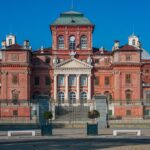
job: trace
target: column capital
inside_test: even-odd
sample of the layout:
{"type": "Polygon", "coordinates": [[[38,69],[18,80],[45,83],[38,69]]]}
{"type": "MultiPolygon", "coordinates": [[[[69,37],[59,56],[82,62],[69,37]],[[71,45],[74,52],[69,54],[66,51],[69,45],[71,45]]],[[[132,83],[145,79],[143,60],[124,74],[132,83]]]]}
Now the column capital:
{"type": "Polygon", "coordinates": [[[70,74],[65,74],[65,77],[68,77],[69,75],[70,74]]]}
{"type": "Polygon", "coordinates": [[[88,77],[92,77],[92,74],[88,74],[88,77]]]}

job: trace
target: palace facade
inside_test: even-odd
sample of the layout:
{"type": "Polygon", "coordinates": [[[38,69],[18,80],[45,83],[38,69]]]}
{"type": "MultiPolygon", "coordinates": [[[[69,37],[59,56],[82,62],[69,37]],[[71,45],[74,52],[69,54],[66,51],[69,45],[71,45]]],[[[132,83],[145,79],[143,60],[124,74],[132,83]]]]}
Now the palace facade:
{"type": "Polygon", "coordinates": [[[0,110],[0,118],[2,119],[19,116],[24,117],[31,118],[32,112],[36,108],[32,107],[31,100],[40,99],[40,96],[49,99],[50,104],[54,106],[60,105],[65,106],[71,105],[75,107],[81,105],[89,106],[93,104],[94,99],[92,98],[96,95],[106,95],[108,103],[109,114],[113,117],[130,118],[145,118],[150,115],[150,105],[148,105],[150,101],[150,55],[142,47],[139,38],[133,34],[129,36],[127,44],[120,46],[119,41],[115,41],[112,50],[107,50],[102,47],[100,48],[94,48],[92,44],[93,39],[92,36],[94,29],[94,25],[82,13],[71,11],[69,12],[61,13],[60,15],[50,26],[52,37],[52,47],[48,48],[42,47],[38,50],[33,51],[28,40],[25,40],[23,45],[19,45],[16,41],[16,37],[11,34],[7,36],[5,40],[2,41],[2,46],[0,50],[0,99],[1,103],[0,110]]]}

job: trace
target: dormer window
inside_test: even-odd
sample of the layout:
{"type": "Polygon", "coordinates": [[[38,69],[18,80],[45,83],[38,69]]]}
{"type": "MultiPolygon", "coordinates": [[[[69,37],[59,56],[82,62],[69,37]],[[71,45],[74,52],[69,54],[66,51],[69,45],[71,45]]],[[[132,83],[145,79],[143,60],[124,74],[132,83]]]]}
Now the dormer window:
{"type": "Polygon", "coordinates": [[[76,46],[76,41],[75,36],[70,36],[69,39],[69,49],[71,50],[75,50],[76,46]]]}
{"type": "Polygon", "coordinates": [[[64,49],[64,37],[62,35],[58,37],[58,42],[57,40],[58,48],[59,49],[64,49]]]}
{"type": "Polygon", "coordinates": [[[87,37],[84,35],[83,37],[82,35],[80,41],[81,45],[81,49],[86,49],[87,47],[87,37]]]}

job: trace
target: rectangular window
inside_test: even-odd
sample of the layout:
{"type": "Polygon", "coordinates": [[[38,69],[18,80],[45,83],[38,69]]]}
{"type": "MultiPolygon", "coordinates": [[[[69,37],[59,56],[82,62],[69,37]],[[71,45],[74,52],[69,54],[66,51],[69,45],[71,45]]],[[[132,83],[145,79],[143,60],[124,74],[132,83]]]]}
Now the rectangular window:
{"type": "Polygon", "coordinates": [[[13,93],[12,96],[12,101],[14,105],[17,105],[18,104],[18,100],[19,96],[18,93],[13,93]]]}
{"type": "Polygon", "coordinates": [[[34,78],[34,85],[39,85],[40,83],[40,78],[38,76],[34,78]]]}
{"type": "Polygon", "coordinates": [[[86,75],[82,75],[80,78],[80,85],[83,86],[87,86],[87,76],[86,75]]]}
{"type": "Polygon", "coordinates": [[[131,74],[126,74],[125,81],[126,79],[126,84],[130,84],[131,82],[131,74]]]}
{"type": "Polygon", "coordinates": [[[76,76],[74,75],[70,75],[69,78],[69,86],[76,86],[76,76]]]}
{"type": "Polygon", "coordinates": [[[150,92],[146,92],[146,100],[150,100],[150,92]]]}
{"type": "Polygon", "coordinates": [[[47,76],[45,78],[45,85],[50,85],[50,78],[51,77],[47,76]]]}
{"type": "Polygon", "coordinates": [[[14,61],[18,61],[19,59],[19,58],[18,54],[12,54],[11,56],[11,60],[14,61]]]}
{"type": "Polygon", "coordinates": [[[126,61],[131,61],[131,55],[126,55],[126,61]]]}
{"type": "Polygon", "coordinates": [[[131,93],[126,93],[126,98],[127,102],[130,102],[131,100],[131,93]]]}
{"type": "Polygon", "coordinates": [[[149,73],[149,69],[145,69],[145,73],[149,73]]]}
{"type": "Polygon", "coordinates": [[[112,110],[108,110],[108,115],[111,116],[112,116],[112,110]]]}
{"type": "Polygon", "coordinates": [[[99,85],[99,77],[95,77],[94,82],[95,85],[99,85]]]}
{"type": "Polygon", "coordinates": [[[17,110],[13,110],[13,117],[17,117],[18,115],[18,111],[17,110]]]}
{"type": "Polygon", "coordinates": [[[64,76],[63,75],[59,75],[58,78],[58,86],[64,86],[64,76]]]}
{"type": "Polygon", "coordinates": [[[107,65],[109,65],[110,61],[110,58],[105,58],[104,60],[104,64],[107,65]]]}
{"type": "Polygon", "coordinates": [[[149,115],[149,110],[144,110],[144,115],[149,115]]]}
{"type": "Polygon", "coordinates": [[[127,110],[126,112],[126,116],[131,116],[131,110],[127,110]]]}
{"type": "Polygon", "coordinates": [[[95,59],[95,63],[98,64],[99,63],[99,59],[95,59]]]}
{"type": "Polygon", "coordinates": [[[12,74],[12,83],[14,84],[18,84],[19,79],[18,78],[18,74],[12,74]]]}
{"type": "Polygon", "coordinates": [[[109,86],[110,84],[110,78],[109,77],[105,77],[105,86],[109,86]]]}

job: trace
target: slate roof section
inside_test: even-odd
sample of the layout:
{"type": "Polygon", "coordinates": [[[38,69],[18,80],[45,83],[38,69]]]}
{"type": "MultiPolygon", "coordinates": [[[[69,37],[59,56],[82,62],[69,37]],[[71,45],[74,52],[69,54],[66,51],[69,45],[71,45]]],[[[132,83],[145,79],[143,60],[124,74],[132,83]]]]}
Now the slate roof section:
{"type": "Polygon", "coordinates": [[[150,53],[144,49],[142,49],[142,59],[150,59],[150,53]]]}
{"type": "Polygon", "coordinates": [[[65,25],[72,26],[77,25],[81,26],[86,25],[93,25],[90,21],[90,20],[85,17],[84,18],[84,14],[79,12],[71,11],[67,12],[65,12],[60,14],[60,17],[55,20],[51,25],[65,25]]]}

